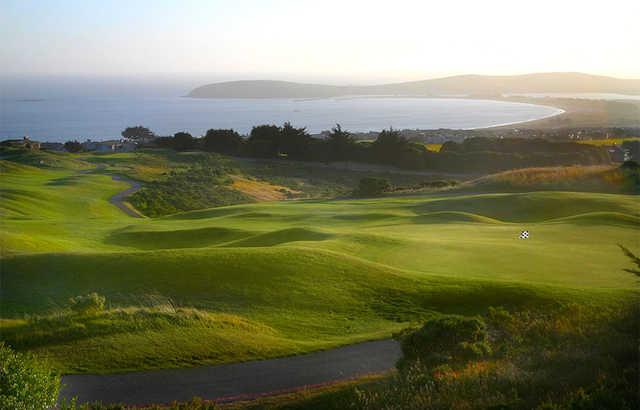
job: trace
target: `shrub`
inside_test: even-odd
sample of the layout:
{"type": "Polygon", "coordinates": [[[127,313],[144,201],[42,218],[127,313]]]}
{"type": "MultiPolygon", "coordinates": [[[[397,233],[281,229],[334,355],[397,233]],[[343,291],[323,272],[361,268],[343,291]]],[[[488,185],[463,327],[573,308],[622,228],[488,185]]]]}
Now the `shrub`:
{"type": "Polygon", "coordinates": [[[94,314],[100,312],[104,309],[106,298],[100,295],[95,292],[93,292],[86,295],[73,297],[69,301],[71,310],[79,314],[94,314]]]}
{"type": "Polygon", "coordinates": [[[82,144],[75,140],[73,141],[68,141],[64,143],[64,149],[69,152],[74,153],[76,153],[82,151],[82,144]]]}
{"type": "Polygon", "coordinates": [[[479,317],[470,318],[452,315],[439,317],[428,321],[423,327],[402,337],[401,345],[404,357],[398,367],[402,367],[408,362],[419,360],[424,363],[433,365],[451,361],[466,360],[471,358],[483,356],[491,352],[488,342],[488,334],[485,322],[479,317]]]}
{"type": "Polygon", "coordinates": [[[238,133],[232,129],[209,129],[203,139],[203,148],[207,151],[218,152],[232,155],[236,155],[239,153],[244,141],[238,133]]]}
{"type": "Polygon", "coordinates": [[[358,188],[356,193],[360,196],[378,196],[387,191],[391,188],[390,182],[386,179],[382,178],[371,177],[367,177],[360,180],[358,188]]]}
{"type": "Polygon", "coordinates": [[[186,132],[179,132],[174,135],[172,143],[174,149],[180,151],[187,150],[195,148],[197,144],[197,140],[192,137],[192,135],[186,132]]]}
{"type": "Polygon", "coordinates": [[[0,409],[26,410],[47,409],[55,405],[58,396],[60,384],[60,377],[45,363],[39,362],[32,356],[19,353],[13,351],[2,343],[0,343],[0,409]]]}
{"type": "Polygon", "coordinates": [[[147,184],[140,190],[128,198],[133,206],[147,216],[156,217],[179,212],[234,204],[251,202],[252,198],[230,186],[232,181],[228,174],[234,171],[219,163],[215,157],[211,157],[211,163],[198,163],[181,172],[172,171],[166,179],[153,181],[147,184]]]}
{"type": "Polygon", "coordinates": [[[637,194],[640,193],[640,165],[635,161],[626,161],[619,167],[622,174],[624,178],[624,181],[631,193],[637,194]]]}

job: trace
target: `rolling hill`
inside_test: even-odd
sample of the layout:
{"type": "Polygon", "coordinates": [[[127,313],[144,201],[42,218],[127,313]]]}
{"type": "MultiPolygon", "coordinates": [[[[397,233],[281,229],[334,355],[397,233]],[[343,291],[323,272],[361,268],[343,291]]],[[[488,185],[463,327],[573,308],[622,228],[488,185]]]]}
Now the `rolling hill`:
{"type": "MultiPolygon", "coordinates": [[[[635,278],[622,270],[628,264],[616,244],[621,243],[637,250],[638,197],[631,195],[567,192],[460,193],[365,199],[264,202],[200,210],[158,218],[131,218],[109,203],[109,197],[126,188],[126,183],[112,180],[103,168],[84,172],[85,163],[68,154],[54,168],[20,157],[3,162],[0,240],[2,255],[1,339],[14,348],[46,356],[64,373],[101,373],[214,364],[295,354],[366,340],[379,339],[439,313],[478,314],[495,305],[514,309],[576,303],[605,306],[637,295],[635,278]],[[107,309],[94,316],[73,315],[69,309],[69,298],[97,291],[107,298],[107,309]],[[523,228],[532,232],[529,241],[517,239],[523,228]]],[[[123,160],[118,154],[104,155],[103,160],[123,160]]]]}
{"type": "Polygon", "coordinates": [[[562,73],[542,73],[508,76],[462,75],[435,79],[368,86],[343,86],[260,80],[223,82],[205,85],[192,90],[187,96],[197,98],[312,98],[335,97],[349,95],[391,95],[436,96],[458,95],[475,96],[494,96],[507,93],[599,93],[640,94],[640,79],[623,79],[579,73],[562,73]]]}

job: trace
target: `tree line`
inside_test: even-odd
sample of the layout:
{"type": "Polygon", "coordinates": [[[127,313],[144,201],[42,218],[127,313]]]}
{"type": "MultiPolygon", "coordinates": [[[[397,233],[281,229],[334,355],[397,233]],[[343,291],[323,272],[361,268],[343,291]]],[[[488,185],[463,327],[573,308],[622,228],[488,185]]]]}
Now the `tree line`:
{"type": "MultiPolygon", "coordinates": [[[[570,142],[553,142],[542,139],[474,137],[459,143],[450,141],[445,143],[439,152],[429,151],[423,143],[412,141],[402,136],[400,132],[391,128],[381,131],[374,141],[357,141],[351,133],[337,125],[323,139],[312,137],[305,128],[297,128],[287,122],[282,125],[260,125],[253,127],[248,136],[244,137],[232,129],[209,129],[203,137],[197,138],[186,132],[179,132],[170,137],[159,137],[154,140],[157,146],[179,150],[201,150],[235,156],[259,158],[284,158],[293,160],[329,162],[338,161],[352,161],[387,165],[416,170],[440,170],[454,172],[484,172],[536,166],[581,165],[605,164],[610,162],[608,152],[600,147],[570,142]]],[[[129,128],[122,133],[123,137],[135,140],[140,136],[152,135],[149,129],[139,126],[129,128]]]]}

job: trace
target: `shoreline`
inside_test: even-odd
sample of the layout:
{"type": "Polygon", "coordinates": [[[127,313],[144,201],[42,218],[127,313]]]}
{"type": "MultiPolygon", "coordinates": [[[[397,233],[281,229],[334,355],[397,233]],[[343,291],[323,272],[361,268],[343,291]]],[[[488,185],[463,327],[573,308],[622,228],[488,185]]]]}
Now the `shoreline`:
{"type": "MultiPolygon", "coordinates": [[[[556,110],[556,112],[542,117],[529,119],[522,121],[518,121],[502,123],[483,127],[478,127],[459,129],[462,130],[478,130],[496,128],[505,127],[529,123],[529,122],[540,121],[559,116],[563,115],[567,113],[567,111],[561,108],[553,106],[537,104],[523,103],[520,104],[524,104],[540,106],[552,108],[556,110]]],[[[499,101],[498,99],[494,101],[499,101]]]]}
{"type": "MultiPolygon", "coordinates": [[[[394,98],[399,101],[371,103],[374,107],[371,115],[361,115],[353,120],[351,129],[347,124],[346,129],[355,134],[360,133],[378,132],[390,126],[399,130],[415,130],[448,129],[461,130],[490,128],[539,120],[563,114],[560,108],[547,105],[483,98],[464,98],[449,96],[445,97],[410,97],[414,99],[425,99],[425,103],[407,101],[404,97],[384,97],[380,99],[394,98]],[[447,115],[450,111],[453,115],[447,115]]],[[[288,101],[284,108],[275,103],[267,105],[274,114],[269,116],[269,111],[259,114],[266,108],[259,105],[255,108],[257,118],[242,118],[239,110],[237,120],[217,125],[217,127],[241,129],[241,134],[248,134],[252,126],[289,120],[311,128],[309,132],[313,137],[331,129],[335,121],[326,120],[336,115],[331,115],[339,106],[321,103],[309,107],[305,105],[299,107],[289,99],[278,99],[288,101]],[[276,120],[264,120],[259,117],[268,118],[272,117],[276,120]],[[304,110],[305,114],[296,114],[300,110],[304,110]],[[288,110],[292,110],[291,115],[287,115],[288,110]]],[[[35,127],[24,127],[17,129],[7,124],[6,134],[0,134],[1,139],[18,139],[28,134],[33,141],[62,143],[69,140],[83,141],[87,139],[94,141],[121,140],[121,136],[116,130],[120,123],[106,127],[108,118],[101,121],[99,112],[95,124],[90,123],[74,124],[71,128],[54,123],[47,127],[42,127],[40,135],[33,135],[30,129],[35,127]],[[85,133],[84,129],[93,131],[85,133]]],[[[171,130],[176,124],[155,123],[152,115],[147,124],[142,123],[152,128],[157,127],[165,130],[157,133],[159,136],[170,135],[167,129],[171,130]]],[[[191,133],[197,137],[207,128],[217,128],[214,120],[210,126],[195,118],[191,133]]],[[[209,109],[198,108],[199,103],[194,110],[190,110],[190,105],[182,106],[179,111],[193,112],[195,116],[202,111],[216,110],[216,105],[212,105],[209,109]]],[[[347,111],[353,110],[355,118],[362,110],[357,103],[354,109],[348,104],[347,111]]],[[[381,97],[362,97],[371,100],[381,97]]],[[[221,107],[227,105],[223,102],[216,104],[221,107]]],[[[236,102],[228,109],[233,111],[236,102]]],[[[188,124],[189,115],[184,123],[188,124]]],[[[32,108],[41,110],[46,108],[32,108]]]]}
{"type": "MultiPolygon", "coordinates": [[[[426,132],[439,130],[462,131],[521,128],[542,129],[579,128],[631,128],[640,127],[640,100],[600,100],[564,98],[509,96],[505,97],[475,96],[470,97],[450,96],[361,96],[352,98],[382,99],[393,98],[407,98],[441,100],[452,100],[516,104],[522,104],[534,107],[543,107],[554,111],[516,121],[499,122],[492,124],[469,127],[431,127],[427,128],[403,126],[395,129],[402,131],[426,132]]],[[[88,138],[97,141],[120,139],[119,135],[99,137],[60,137],[61,133],[53,137],[32,137],[33,140],[41,142],[61,142],[74,139],[81,140],[88,138]]],[[[378,132],[385,127],[364,129],[360,131],[349,129],[354,134],[365,134],[378,132]]],[[[329,130],[329,128],[309,134],[316,137],[329,130]]],[[[22,135],[14,137],[13,133],[0,136],[8,139],[15,138],[21,138],[22,135]]],[[[289,99],[278,99],[283,100],[296,101],[289,99]]]]}

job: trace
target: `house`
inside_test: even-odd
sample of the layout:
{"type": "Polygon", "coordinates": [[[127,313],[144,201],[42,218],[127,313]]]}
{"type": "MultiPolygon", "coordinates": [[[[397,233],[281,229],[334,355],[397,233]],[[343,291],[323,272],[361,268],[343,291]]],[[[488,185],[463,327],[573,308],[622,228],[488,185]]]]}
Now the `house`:
{"type": "Polygon", "coordinates": [[[130,141],[124,140],[119,141],[121,142],[114,143],[112,147],[113,151],[118,152],[130,152],[134,151],[137,147],[138,145],[135,143],[130,141]]]}
{"type": "Polygon", "coordinates": [[[105,152],[130,152],[136,149],[138,145],[134,142],[123,140],[94,141],[93,141],[89,139],[82,143],[82,147],[84,151],[105,152]]]}
{"type": "Polygon", "coordinates": [[[36,141],[31,140],[28,136],[25,136],[21,139],[12,139],[1,141],[0,145],[7,147],[19,148],[33,150],[39,150],[41,146],[41,143],[36,141]]]}
{"type": "Polygon", "coordinates": [[[113,145],[118,141],[93,141],[89,139],[82,143],[82,147],[84,151],[105,152],[110,152],[114,151],[113,145]]]}

